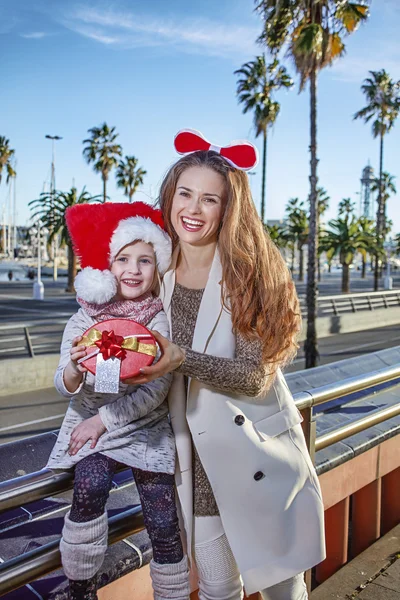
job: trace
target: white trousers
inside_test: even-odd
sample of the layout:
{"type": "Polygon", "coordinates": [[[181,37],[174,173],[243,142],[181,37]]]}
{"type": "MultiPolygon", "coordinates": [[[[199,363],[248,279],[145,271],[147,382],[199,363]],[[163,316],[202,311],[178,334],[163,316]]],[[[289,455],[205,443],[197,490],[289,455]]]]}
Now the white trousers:
{"type": "MultiPolygon", "coordinates": [[[[194,517],[194,556],[199,576],[199,600],[242,600],[244,595],[242,582],[238,568],[228,541],[225,534],[220,517],[194,517]]],[[[260,592],[263,600],[307,600],[308,596],[303,574],[301,573],[293,577],[260,592]]]]}

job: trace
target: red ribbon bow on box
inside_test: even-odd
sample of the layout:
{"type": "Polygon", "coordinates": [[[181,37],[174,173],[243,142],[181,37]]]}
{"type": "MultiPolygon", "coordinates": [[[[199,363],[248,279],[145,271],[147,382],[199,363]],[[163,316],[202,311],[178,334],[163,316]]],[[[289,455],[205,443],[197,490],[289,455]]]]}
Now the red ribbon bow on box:
{"type": "Polygon", "coordinates": [[[121,347],[124,342],[124,337],[117,335],[113,331],[107,332],[109,331],[104,330],[101,335],[101,339],[95,342],[95,344],[99,349],[102,354],[104,361],[114,356],[122,361],[126,355],[126,350],[121,347]]]}
{"type": "Polygon", "coordinates": [[[233,142],[225,147],[216,146],[207,141],[201,133],[195,130],[186,129],[179,131],[175,137],[174,143],[176,151],[180,154],[186,154],[198,151],[214,151],[218,153],[230,164],[237,169],[246,171],[254,168],[258,162],[258,151],[249,141],[241,141],[233,142]]]}

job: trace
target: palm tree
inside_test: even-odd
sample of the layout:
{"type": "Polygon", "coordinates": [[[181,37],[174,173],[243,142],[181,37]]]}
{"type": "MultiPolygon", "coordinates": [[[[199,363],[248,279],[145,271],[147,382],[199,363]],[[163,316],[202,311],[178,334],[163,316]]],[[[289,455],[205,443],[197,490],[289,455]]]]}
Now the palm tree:
{"type": "Polygon", "coordinates": [[[262,15],[264,21],[263,30],[259,40],[267,45],[276,56],[285,47],[294,61],[296,69],[300,76],[300,91],[304,89],[306,82],[310,82],[310,229],[308,249],[307,306],[307,335],[305,343],[306,369],[317,365],[318,357],[317,333],[316,328],[318,287],[316,280],[316,267],[318,251],[318,236],[317,211],[318,205],[317,188],[318,184],[317,169],[317,76],[320,70],[329,65],[337,58],[343,56],[345,51],[344,38],[356,30],[360,22],[365,21],[368,16],[368,0],[354,2],[347,0],[286,0],[282,1],[272,0],[255,0],[257,8],[262,15]]]}
{"type": "Polygon", "coordinates": [[[360,253],[362,257],[362,267],[361,278],[365,280],[366,274],[367,255],[374,253],[375,247],[375,238],[376,234],[375,223],[371,220],[364,216],[363,216],[358,219],[360,230],[362,232],[366,242],[366,248],[360,249],[360,253]]]}
{"type": "MultiPolygon", "coordinates": [[[[0,182],[1,184],[3,169],[5,169],[7,175],[6,178],[6,183],[8,184],[11,178],[16,176],[15,166],[12,165],[15,152],[13,148],[12,150],[9,145],[9,140],[4,136],[0,136],[0,182]]],[[[2,232],[2,238],[1,243],[2,251],[5,252],[6,250],[6,229],[3,223],[2,232]]]]}
{"type": "Polygon", "coordinates": [[[265,217],[266,164],[267,148],[267,133],[268,127],[274,124],[280,112],[280,106],[278,102],[273,100],[274,92],[283,87],[288,89],[294,85],[285,68],[279,65],[277,58],[267,66],[264,54],[242,65],[243,66],[233,73],[241,76],[237,83],[237,93],[239,102],[244,105],[243,113],[254,110],[254,124],[256,137],[263,133],[263,155],[261,199],[261,219],[264,224],[265,217]]]}
{"type": "Polygon", "coordinates": [[[267,232],[271,239],[279,249],[285,249],[288,244],[288,237],[285,228],[279,225],[272,225],[272,226],[265,224],[265,228],[267,232]]]}
{"type": "Polygon", "coordinates": [[[378,253],[382,242],[381,237],[384,217],[383,194],[383,162],[384,140],[385,135],[392,129],[400,111],[400,81],[394,82],[386,71],[383,69],[379,71],[369,71],[370,77],[366,78],[361,88],[367,100],[367,105],[354,115],[354,119],[362,118],[366,124],[373,118],[372,129],[372,133],[374,138],[380,137],[380,160],[378,198],[377,221],[376,233],[377,239],[377,252],[375,257],[374,290],[377,291],[379,287],[379,276],[378,253]]]}
{"type": "Polygon", "coordinates": [[[326,230],[321,240],[321,249],[332,256],[339,255],[339,259],[342,266],[342,292],[346,293],[350,291],[349,268],[357,252],[367,247],[367,243],[356,219],[354,217],[350,220],[349,218],[340,218],[329,221],[329,225],[330,229],[326,230]]]}
{"type": "Polygon", "coordinates": [[[394,181],[395,177],[387,172],[382,172],[382,184],[379,179],[375,178],[371,185],[371,191],[375,192],[378,191],[378,199],[379,197],[379,190],[381,190],[382,218],[381,227],[383,235],[382,237],[383,241],[385,240],[386,228],[386,214],[387,202],[391,194],[397,194],[397,190],[394,181]]]}
{"type": "Polygon", "coordinates": [[[304,208],[304,202],[299,200],[298,198],[292,198],[288,203],[286,208],[287,218],[286,231],[287,229],[287,236],[292,242],[292,271],[293,273],[294,250],[296,246],[299,253],[299,271],[298,280],[303,282],[304,276],[304,245],[308,242],[309,230],[307,214],[304,208]]]}
{"type": "Polygon", "coordinates": [[[0,184],[2,179],[3,169],[7,172],[6,183],[9,183],[11,177],[15,177],[16,173],[14,168],[12,164],[15,151],[9,147],[9,140],[4,136],[0,136],[0,184]]]}
{"type": "Polygon", "coordinates": [[[344,198],[339,202],[338,209],[338,213],[339,217],[343,216],[346,218],[353,214],[355,209],[355,203],[349,198],[344,198]]]}
{"type": "Polygon", "coordinates": [[[291,230],[290,225],[292,218],[292,214],[299,208],[300,202],[298,198],[293,198],[288,201],[285,210],[286,214],[285,223],[285,234],[288,240],[288,246],[291,252],[291,265],[290,270],[293,277],[294,271],[295,256],[296,244],[296,237],[293,231],[291,230]]]}
{"type": "Polygon", "coordinates": [[[103,183],[103,201],[105,202],[107,197],[106,192],[106,186],[110,172],[118,163],[118,159],[122,154],[122,147],[116,141],[118,135],[115,131],[115,127],[110,127],[105,123],[100,127],[94,127],[88,130],[91,135],[91,137],[82,141],[86,146],[83,151],[84,157],[89,164],[94,163],[93,169],[97,172],[101,172],[103,183]]]}
{"type": "Polygon", "coordinates": [[[123,159],[119,162],[116,174],[117,186],[124,189],[124,193],[129,199],[131,204],[133,195],[139,186],[143,184],[143,177],[148,172],[141,168],[137,168],[138,159],[133,156],[125,156],[125,162],[123,159]]]}
{"type": "Polygon", "coordinates": [[[76,187],[72,187],[69,192],[42,193],[39,198],[33,200],[28,204],[34,212],[32,219],[39,218],[44,226],[50,230],[49,243],[51,243],[55,236],[60,234],[60,245],[66,244],[68,248],[68,282],[66,291],[71,292],[74,290],[74,281],[77,269],[76,258],[73,250],[72,241],[69,235],[65,220],[65,212],[67,208],[76,204],[82,204],[90,202],[102,202],[102,195],[92,196],[83,188],[82,192],[78,196],[76,187]]]}
{"type": "MultiPolygon", "coordinates": [[[[329,203],[330,199],[326,191],[322,186],[317,189],[317,197],[318,201],[317,216],[318,220],[317,227],[318,232],[320,230],[321,222],[321,218],[325,213],[329,207],[329,203]]],[[[321,281],[321,254],[323,253],[318,252],[318,281],[321,281]]]]}

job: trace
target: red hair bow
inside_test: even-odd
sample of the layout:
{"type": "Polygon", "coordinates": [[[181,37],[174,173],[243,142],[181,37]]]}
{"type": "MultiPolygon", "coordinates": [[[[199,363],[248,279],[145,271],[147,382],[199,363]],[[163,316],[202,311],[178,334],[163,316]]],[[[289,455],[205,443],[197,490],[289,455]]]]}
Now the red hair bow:
{"type": "Polygon", "coordinates": [[[258,151],[249,141],[239,141],[233,142],[227,146],[223,147],[217,146],[207,141],[199,131],[187,129],[178,132],[175,137],[174,142],[176,151],[180,154],[186,154],[198,151],[214,151],[220,154],[229,164],[238,169],[246,171],[253,169],[258,164],[258,151]]]}

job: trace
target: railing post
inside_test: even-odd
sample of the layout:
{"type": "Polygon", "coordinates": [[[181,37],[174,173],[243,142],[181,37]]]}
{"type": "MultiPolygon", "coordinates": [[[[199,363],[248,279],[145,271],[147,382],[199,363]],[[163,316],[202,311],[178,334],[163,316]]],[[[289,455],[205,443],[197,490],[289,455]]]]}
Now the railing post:
{"type": "Polygon", "coordinates": [[[337,310],[335,302],[333,298],[331,299],[332,307],[335,317],[336,316],[338,315],[338,310],[337,310]]]}
{"type": "Polygon", "coordinates": [[[316,579],[318,583],[322,583],[342,567],[347,562],[347,558],[349,515],[349,496],[325,511],[325,527],[327,556],[325,560],[316,567],[316,579]]]}
{"type": "Polygon", "coordinates": [[[385,308],[388,308],[387,300],[386,299],[386,295],[384,294],[383,293],[382,297],[385,308]]]}
{"type": "Polygon", "coordinates": [[[352,540],[351,544],[353,557],[361,553],[380,537],[381,505],[381,479],[373,481],[353,494],[352,499],[352,540]]]}
{"type": "Polygon", "coordinates": [[[315,458],[315,451],[316,429],[316,422],[315,417],[313,414],[313,407],[308,407],[300,411],[303,418],[302,427],[306,442],[309,453],[313,463],[315,458]]]}
{"type": "Polygon", "coordinates": [[[354,302],[352,298],[350,298],[350,303],[352,308],[352,312],[354,313],[356,312],[356,308],[354,302]]]}
{"type": "MultiPolygon", "coordinates": [[[[314,465],[315,459],[315,451],[316,429],[316,422],[315,417],[313,414],[313,406],[305,408],[301,412],[303,418],[302,427],[306,442],[307,448],[314,465]]],[[[312,577],[312,570],[310,569],[305,572],[305,581],[307,588],[308,594],[311,595],[312,577]]]]}
{"type": "Polygon", "coordinates": [[[400,504],[399,500],[400,480],[400,466],[382,477],[382,512],[381,532],[383,536],[400,522],[400,504]]]}
{"type": "Polygon", "coordinates": [[[369,304],[369,310],[371,310],[372,312],[373,308],[370,297],[371,296],[367,296],[368,306],[369,304]]]}
{"type": "Polygon", "coordinates": [[[33,347],[32,342],[30,336],[28,327],[24,327],[24,332],[27,346],[30,357],[34,357],[35,356],[33,347]]]}

